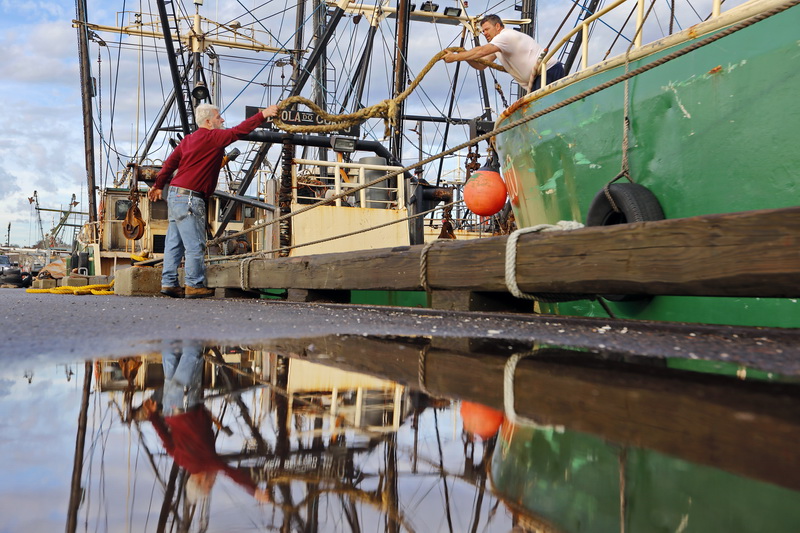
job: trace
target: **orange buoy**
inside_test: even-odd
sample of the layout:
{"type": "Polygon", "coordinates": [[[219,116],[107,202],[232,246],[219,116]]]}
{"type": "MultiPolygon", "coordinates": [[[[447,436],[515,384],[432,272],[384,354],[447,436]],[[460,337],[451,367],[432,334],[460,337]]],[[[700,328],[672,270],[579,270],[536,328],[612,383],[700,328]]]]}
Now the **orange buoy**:
{"type": "Polygon", "coordinates": [[[467,182],[463,190],[463,194],[466,205],[473,213],[482,216],[488,216],[493,215],[500,211],[506,203],[507,193],[505,184],[501,177],[499,172],[486,168],[481,168],[472,175],[467,182]]]}
{"type": "Polygon", "coordinates": [[[464,430],[471,434],[476,435],[486,440],[494,436],[500,427],[504,419],[504,414],[501,412],[484,405],[470,402],[462,401],[460,411],[464,430]]]}

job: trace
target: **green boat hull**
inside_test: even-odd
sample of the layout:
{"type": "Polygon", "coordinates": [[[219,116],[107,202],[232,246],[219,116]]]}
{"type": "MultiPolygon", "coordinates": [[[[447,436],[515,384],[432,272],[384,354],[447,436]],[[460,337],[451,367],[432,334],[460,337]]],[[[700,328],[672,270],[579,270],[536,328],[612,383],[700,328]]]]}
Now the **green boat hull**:
{"type": "Polygon", "coordinates": [[[712,467],[696,464],[642,448],[626,448],[593,436],[572,431],[558,432],[551,429],[536,429],[526,426],[517,426],[507,435],[501,432],[492,460],[491,477],[494,493],[524,509],[533,520],[549,525],[552,531],[605,533],[631,532],[735,532],[748,533],[767,532],[796,532],[800,519],[800,492],[739,476],[712,467]]]}
{"type": "MultiPolygon", "coordinates": [[[[800,128],[800,50],[795,29],[800,25],[800,7],[794,7],[629,80],[631,127],[628,154],[631,180],[648,188],[658,200],[667,219],[700,215],[786,207],[800,205],[800,153],[796,143],[800,128]]],[[[622,170],[623,143],[624,83],[618,84],[498,135],[496,144],[519,228],[568,220],[584,222],[593,197],[622,170]]],[[[800,302],[791,299],[671,297],[663,296],[642,302],[609,303],[617,317],[652,320],[781,327],[800,327],[800,302]]],[[[499,122],[500,126],[536,112],[623,74],[626,65],[618,63],[516,108],[499,122]]],[[[596,302],[547,304],[543,310],[564,315],[608,316],[596,302]]],[[[630,71],[701,39],[705,35],[657,50],[628,64],[630,71]]]]}

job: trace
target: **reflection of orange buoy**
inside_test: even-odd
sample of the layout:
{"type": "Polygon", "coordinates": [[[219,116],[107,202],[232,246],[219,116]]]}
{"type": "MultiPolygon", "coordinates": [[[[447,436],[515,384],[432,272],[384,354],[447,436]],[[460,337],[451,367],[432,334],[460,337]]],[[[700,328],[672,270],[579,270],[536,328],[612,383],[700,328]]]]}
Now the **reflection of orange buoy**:
{"type": "Polygon", "coordinates": [[[493,215],[500,211],[505,204],[507,193],[505,184],[501,178],[500,173],[487,168],[481,168],[472,175],[465,185],[463,192],[464,199],[467,207],[474,213],[481,216],[488,216],[493,215]]]}
{"type": "Polygon", "coordinates": [[[461,414],[464,430],[471,434],[477,435],[485,440],[494,436],[497,432],[504,419],[503,413],[483,405],[464,401],[461,405],[461,414]]]}

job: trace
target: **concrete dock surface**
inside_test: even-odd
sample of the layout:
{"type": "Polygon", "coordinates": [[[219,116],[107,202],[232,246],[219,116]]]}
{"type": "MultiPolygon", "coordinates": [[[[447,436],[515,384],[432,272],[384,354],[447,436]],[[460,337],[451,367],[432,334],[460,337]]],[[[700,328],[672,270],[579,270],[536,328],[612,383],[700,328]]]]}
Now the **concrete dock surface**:
{"type": "Polygon", "coordinates": [[[724,361],[785,375],[800,375],[800,330],[772,329],[684,324],[527,314],[444,311],[430,309],[338,304],[298,303],[260,299],[217,299],[192,300],[161,297],[128,297],[113,295],[89,295],[83,296],[27,292],[23,289],[0,289],[0,356],[13,359],[60,358],[71,361],[101,357],[117,357],[157,351],[162,341],[192,339],[220,345],[257,345],[272,339],[314,337],[329,335],[398,336],[418,336],[448,338],[481,338],[484,345],[493,340],[552,344],[581,349],[658,357],[681,357],[724,361]]]}

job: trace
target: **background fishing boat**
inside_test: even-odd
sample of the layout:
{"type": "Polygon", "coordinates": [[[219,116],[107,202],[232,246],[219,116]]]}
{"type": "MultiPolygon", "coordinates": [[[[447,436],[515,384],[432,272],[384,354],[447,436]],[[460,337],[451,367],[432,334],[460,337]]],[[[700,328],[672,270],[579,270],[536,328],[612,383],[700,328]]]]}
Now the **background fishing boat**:
{"type": "MultiPolygon", "coordinates": [[[[252,10],[220,1],[216,6],[158,1],[152,9],[120,11],[111,24],[106,13],[79,2],[77,26],[82,55],[87,166],[91,183],[100,183],[102,201],[82,240],[96,272],[110,273],[128,255],[155,257],[163,250],[165,223],[161,207],[151,206],[141,194],[171,147],[194,128],[192,107],[203,101],[219,105],[231,125],[261,106],[302,94],[330,113],[347,113],[399,94],[431,56],[431,51],[473,38],[459,26],[473,24],[476,16],[463,7],[448,9],[404,3],[398,7],[314,1],[260,6],[252,10]],[[129,112],[135,104],[130,133],[117,127],[123,103],[129,112]],[[117,50],[117,56],[100,54],[97,77],[88,61],[94,49],[117,50]],[[426,26],[425,38],[413,42],[408,36],[410,23],[426,26]],[[446,35],[436,35],[438,25],[449,29],[446,35]],[[121,86],[118,77],[128,78],[130,85],[121,86]],[[116,98],[121,89],[129,98],[116,98]]],[[[234,146],[240,157],[230,159],[221,173],[219,197],[210,210],[210,236],[220,238],[265,221],[361,183],[372,176],[463,139],[469,134],[468,119],[452,117],[459,112],[455,81],[448,96],[438,89],[449,75],[442,67],[400,105],[387,130],[383,120],[373,119],[345,131],[289,137],[269,126],[234,146]],[[241,199],[247,197],[258,203],[247,217],[241,199]],[[366,176],[358,170],[365,163],[366,176]]],[[[468,172],[459,165],[477,160],[478,152],[457,155],[404,176],[299,217],[292,223],[244,238],[248,251],[291,247],[405,218],[440,202],[432,196],[455,189],[455,200],[468,172]]],[[[324,246],[305,247],[303,254],[420,242],[440,235],[443,213],[438,212],[409,229],[407,223],[324,246]]],[[[445,215],[453,230],[463,237],[491,233],[490,222],[473,217],[460,206],[445,215]]],[[[293,125],[314,126],[322,122],[316,113],[293,107],[281,115],[293,125]]],[[[485,101],[483,118],[491,117],[491,106],[485,101]]]]}

